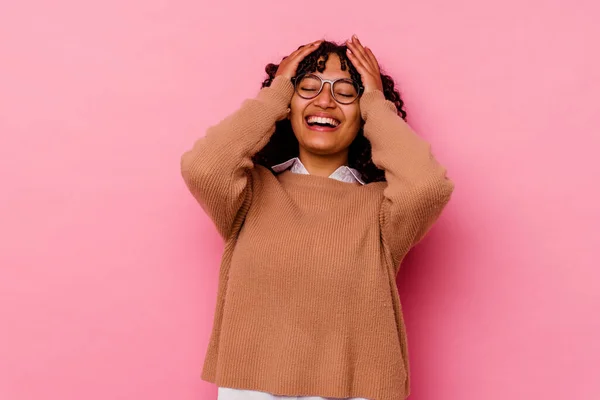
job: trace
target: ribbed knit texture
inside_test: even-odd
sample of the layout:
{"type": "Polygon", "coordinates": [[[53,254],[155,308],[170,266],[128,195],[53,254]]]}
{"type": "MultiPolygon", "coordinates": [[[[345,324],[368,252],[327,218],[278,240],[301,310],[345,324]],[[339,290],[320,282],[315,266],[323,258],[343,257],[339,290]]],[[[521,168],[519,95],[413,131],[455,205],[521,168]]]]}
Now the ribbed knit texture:
{"type": "Polygon", "coordinates": [[[378,91],[367,93],[359,101],[365,125],[365,136],[371,141],[373,162],[386,173],[386,181],[359,186],[319,176],[294,174],[289,171],[276,175],[262,166],[254,166],[250,158],[265,145],[274,131],[276,121],[285,118],[293,90],[291,82],[279,76],[254,99],[246,100],[239,110],[208,130],[182,158],[182,175],[190,190],[213,221],[226,243],[220,270],[218,295],[213,328],[201,378],[224,387],[255,390],[286,396],[359,397],[375,400],[400,400],[409,395],[408,356],[405,330],[395,279],[398,266],[408,250],[424,236],[449,200],[453,187],[444,169],[432,156],[429,145],[415,134],[397,114],[394,106],[378,91]]]}

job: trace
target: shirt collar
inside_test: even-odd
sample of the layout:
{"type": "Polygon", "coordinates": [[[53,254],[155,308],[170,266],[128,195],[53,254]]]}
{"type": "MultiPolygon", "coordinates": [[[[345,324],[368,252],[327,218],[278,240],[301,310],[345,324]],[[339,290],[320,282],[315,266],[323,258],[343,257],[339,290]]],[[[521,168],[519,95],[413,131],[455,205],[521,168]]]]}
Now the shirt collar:
{"type": "MultiPolygon", "coordinates": [[[[341,166],[328,177],[330,178],[349,183],[355,183],[357,182],[364,186],[365,183],[362,179],[361,174],[356,169],[346,166],[341,166]]],[[[271,167],[272,170],[277,173],[282,172],[289,169],[292,173],[305,174],[309,174],[305,167],[298,157],[295,157],[291,159],[271,167]]]]}

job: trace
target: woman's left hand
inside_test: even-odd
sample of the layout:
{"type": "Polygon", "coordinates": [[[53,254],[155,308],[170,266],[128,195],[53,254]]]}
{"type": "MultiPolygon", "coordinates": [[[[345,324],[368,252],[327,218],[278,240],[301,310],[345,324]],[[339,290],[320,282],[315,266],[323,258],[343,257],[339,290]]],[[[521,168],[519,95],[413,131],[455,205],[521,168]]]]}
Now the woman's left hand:
{"type": "Polygon", "coordinates": [[[383,91],[383,86],[381,78],[379,65],[375,57],[370,49],[363,46],[355,35],[351,39],[346,42],[348,48],[347,53],[350,60],[360,74],[364,88],[364,94],[375,90],[383,91]]]}

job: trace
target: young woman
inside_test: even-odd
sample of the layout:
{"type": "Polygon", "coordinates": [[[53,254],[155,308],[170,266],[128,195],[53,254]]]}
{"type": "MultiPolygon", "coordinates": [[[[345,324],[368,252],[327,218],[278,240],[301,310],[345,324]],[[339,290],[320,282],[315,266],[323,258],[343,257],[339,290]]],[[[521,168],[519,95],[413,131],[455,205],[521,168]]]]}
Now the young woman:
{"type": "Polygon", "coordinates": [[[374,54],[355,37],[341,46],[321,40],[299,48],[277,65],[267,65],[268,78],[256,98],[245,101],[240,109],[213,127],[182,158],[181,167],[184,180],[225,241],[214,324],[201,378],[219,385],[219,400],[330,399],[402,400],[409,395],[409,384],[406,336],[395,278],[402,258],[425,235],[449,200],[454,187],[445,170],[433,157],[428,144],[416,135],[404,121],[403,103],[390,77],[381,73],[374,54]]]}

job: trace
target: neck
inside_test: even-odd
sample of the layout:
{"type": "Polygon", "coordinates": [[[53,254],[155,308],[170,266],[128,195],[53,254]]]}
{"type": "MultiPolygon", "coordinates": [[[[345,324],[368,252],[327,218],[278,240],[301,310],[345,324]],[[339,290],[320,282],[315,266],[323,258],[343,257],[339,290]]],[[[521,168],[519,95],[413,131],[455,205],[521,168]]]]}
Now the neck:
{"type": "Polygon", "coordinates": [[[300,160],[305,167],[309,174],[324,177],[328,177],[342,165],[347,165],[348,159],[348,150],[336,154],[320,155],[308,152],[300,147],[299,152],[299,156],[300,160]]]}

